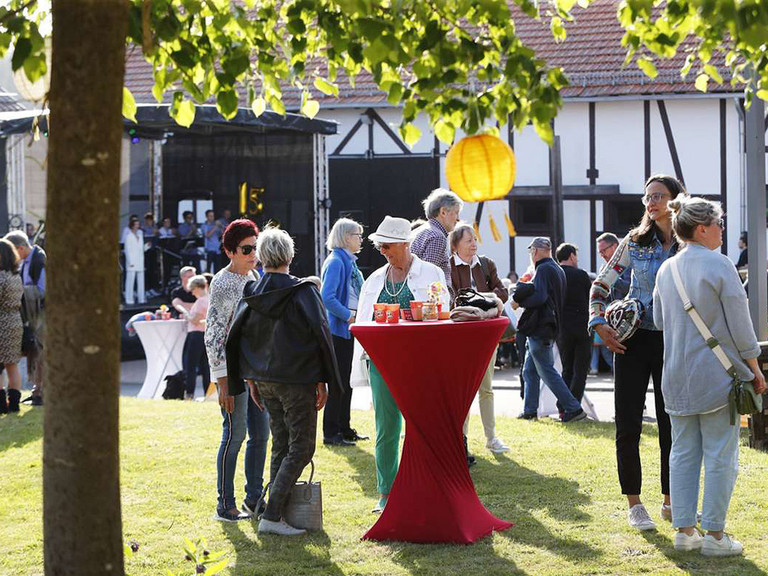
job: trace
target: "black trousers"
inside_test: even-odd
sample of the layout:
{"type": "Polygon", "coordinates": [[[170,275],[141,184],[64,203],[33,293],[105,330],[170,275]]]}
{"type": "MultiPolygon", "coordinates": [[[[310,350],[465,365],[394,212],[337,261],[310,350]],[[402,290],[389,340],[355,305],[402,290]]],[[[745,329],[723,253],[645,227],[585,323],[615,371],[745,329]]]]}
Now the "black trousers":
{"type": "Polygon", "coordinates": [[[592,343],[589,333],[585,330],[581,332],[562,332],[558,340],[558,347],[563,367],[562,377],[574,397],[581,403],[584,392],[591,359],[592,343]]]}
{"type": "Polygon", "coordinates": [[[209,375],[208,363],[204,340],[204,332],[196,331],[190,331],[187,335],[183,357],[183,362],[186,381],[185,392],[189,395],[194,395],[195,387],[198,371],[203,375],[203,390],[205,394],[208,385],[209,375]]]}
{"type": "Polygon", "coordinates": [[[333,343],[341,378],[341,383],[344,390],[343,394],[334,386],[329,385],[327,401],[323,417],[323,433],[325,438],[330,438],[340,433],[344,433],[350,431],[350,410],[352,394],[350,383],[350,377],[354,344],[354,338],[346,339],[333,335],[333,343]]]}
{"type": "Polygon", "coordinates": [[[615,403],[616,449],[619,479],[623,495],[641,495],[642,473],[639,446],[642,428],[642,417],[649,379],[652,378],[658,427],[660,459],[661,493],[669,495],[669,459],[671,447],[671,426],[669,417],[665,410],[661,387],[664,345],[662,332],[639,329],[625,344],[628,348],[624,354],[615,354],[614,364],[615,374],[615,403]]]}

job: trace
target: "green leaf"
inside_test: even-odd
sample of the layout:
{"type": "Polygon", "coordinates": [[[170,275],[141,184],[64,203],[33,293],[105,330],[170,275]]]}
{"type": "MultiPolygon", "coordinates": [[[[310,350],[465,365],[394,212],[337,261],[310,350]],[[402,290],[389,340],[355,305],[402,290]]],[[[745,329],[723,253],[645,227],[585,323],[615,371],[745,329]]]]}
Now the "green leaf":
{"type": "Polygon", "coordinates": [[[567,33],[563,23],[562,19],[558,17],[553,17],[550,23],[550,27],[552,34],[554,38],[557,42],[561,42],[565,40],[567,36],[567,33]]]}
{"type": "Polygon", "coordinates": [[[195,104],[189,100],[183,100],[178,106],[176,114],[174,118],[178,124],[184,127],[189,128],[194,121],[196,112],[195,104]]]}
{"type": "Polygon", "coordinates": [[[123,116],[134,122],[137,122],[136,117],[137,110],[137,106],[134,98],[132,94],[128,88],[124,87],[123,90],[122,113],[123,116]]]}
{"type": "Polygon", "coordinates": [[[640,58],[636,61],[638,66],[649,78],[654,79],[657,77],[658,73],[657,69],[652,61],[646,58],[640,58]]]}
{"type": "Polygon", "coordinates": [[[317,114],[319,112],[320,106],[319,102],[311,99],[307,99],[304,103],[301,110],[303,114],[310,118],[314,118],[317,114]]]}
{"type": "Polygon", "coordinates": [[[707,92],[709,77],[707,74],[702,73],[697,76],[695,81],[695,85],[696,89],[702,92],[707,92]]]}
{"type": "Polygon", "coordinates": [[[761,99],[766,102],[768,102],[768,90],[764,89],[763,89],[756,91],[756,95],[761,99]]]}
{"type": "Polygon", "coordinates": [[[408,123],[400,127],[400,132],[402,137],[404,141],[410,148],[417,143],[421,137],[421,130],[412,123],[408,123]]]}
{"type": "Polygon", "coordinates": [[[449,145],[452,144],[455,137],[455,128],[453,125],[442,120],[438,120],[435,124],[434,129],[435,134],[439,140],[449,145]]]}
{"type": "Polygon", "coordinates": [[[281,99],[276,97],[269,98],[269,104],[273,111],[281,115],[285,115],[285,108],[284,104],[281,99]]]}
{"type": "Polygon", "coordinates": [[[239,101],[238,95],[236,91],[231,89],[227,89],[220,91],[217,95],[217,109],[227,120],[235,116],[237,112],[239,101]]]}
{"type": "Polygon", "coordinates": [[[252,110],[255,116],[259,117],[265,112],[266,108],[266,102],[263,97],[259,97],[254,99],[252,103],[252,110]]]}
{"type": "Polygon", "coordinates": [[[152,93],[158,103],[162,103],[163,102],[164,94],[164,90],[162,86],[156,83],[155,84],[152,89],[152,93]]]}
{"type": "Polygon", "coordinates": [[[712,79],[716,81],[718,84],[722,84],[723,80],[716,67],[710,64],[708,64],[703,67],[704,72],[712,79]]]}
{"type": "Polygon", "coordinates": [[[333,95],[338,98],[339,93],[339,89],[337,84],[328,82],[328,81],[321,77],[315,77],[313,84],[315,88],[321,92],[326,95],[333,95]]]}
{"type": "Polygon", "coordinates": [[[30,54],[32,49],[32,44],[30,39],[26,37],[20,37],[16,43],[12,59],[12,70],[15,71],[22,67],[25,61],[30,54]]]}
{"type": "Polygon", "coordinates": [[[219,573],[224,570],[227,566],[228,562],[227,560],[222,560],[222,561],[212,565],[207,565],[205,575],[210,576],[219,573]]]}

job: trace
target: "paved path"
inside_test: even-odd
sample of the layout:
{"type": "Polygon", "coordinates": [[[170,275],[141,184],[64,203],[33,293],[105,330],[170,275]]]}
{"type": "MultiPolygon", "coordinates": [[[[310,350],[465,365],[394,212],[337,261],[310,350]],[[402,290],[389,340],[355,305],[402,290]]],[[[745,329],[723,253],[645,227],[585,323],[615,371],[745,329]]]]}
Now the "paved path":
{"type": "MultiPolygon", "coordinates": [[[[519,369],[496,370],[494,381],[495,411],[498,416],[515,417],[522,411],[522,401],[520,393],[519,369]]],[[[588,377],[586,393],[595,406],[595,411],[601,421],[612,421],[614,417],[613,396],[613,380],[611,374],[588,377]]],[[[146,372],[146,364],[143,359],[121,363],[121,395],[137,396],[146,372]]],[[[372,410],[372,405],[370,388],[355,388],[353,392],[352,409],[372,410]]],[[[649,416],[655,418],[655,412],[652,387],[649,383],[649,391],[646,404],[649,416]]],[[[471,409],[472,414],[480,414],[476,397],[471,409]]],[[[196,391],[197,395],[202,395],[202,387],[198,380],[196,391]]]]}

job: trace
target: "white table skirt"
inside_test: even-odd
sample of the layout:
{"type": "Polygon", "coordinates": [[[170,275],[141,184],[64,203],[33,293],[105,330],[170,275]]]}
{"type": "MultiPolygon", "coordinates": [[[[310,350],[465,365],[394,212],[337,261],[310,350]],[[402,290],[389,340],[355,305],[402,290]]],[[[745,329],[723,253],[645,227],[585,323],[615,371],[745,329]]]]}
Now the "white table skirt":
{"type": "Polygon", "coordinates": [[[142,344],[146,356],[147,366],[146,377],[137,397],[160,399],[165,389],[165,377],[183,370],[182,353],[187,334],[187,320],[154,320],[134,323],[134,328],[142,344]]]}

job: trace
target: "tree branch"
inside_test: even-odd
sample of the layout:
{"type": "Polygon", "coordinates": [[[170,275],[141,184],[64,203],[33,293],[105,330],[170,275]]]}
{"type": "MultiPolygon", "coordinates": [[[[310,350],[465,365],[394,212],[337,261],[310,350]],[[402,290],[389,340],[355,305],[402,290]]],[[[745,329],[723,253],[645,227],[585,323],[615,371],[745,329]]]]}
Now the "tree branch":
{"type": "Polygon", "coordinates": [[[24,12],[29,7],[37,4],[37,0],[30,0],[18,8],[14,10],[11,10],[1,17],[0,18],[0,25],[3,25],[5,21],[11,18],[20,13],[24,12]]]}

